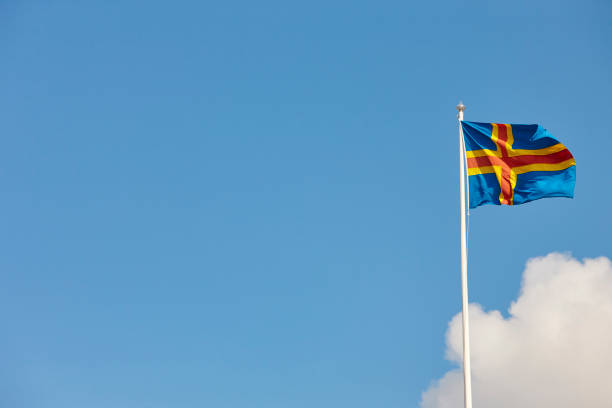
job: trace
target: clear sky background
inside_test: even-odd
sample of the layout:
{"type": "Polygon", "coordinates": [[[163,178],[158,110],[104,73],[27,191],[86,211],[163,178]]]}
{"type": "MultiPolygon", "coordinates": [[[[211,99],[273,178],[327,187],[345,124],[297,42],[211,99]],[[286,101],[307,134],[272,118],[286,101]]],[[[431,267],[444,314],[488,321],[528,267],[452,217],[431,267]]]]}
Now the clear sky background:
{"type": "Polygon", "coordinates": [[[453,366],[444,359],[444,334],[449,320],[460,310],[457,102],[464,100],[466,120],[541,124],[570,149],[577,161],[576,199],[546,199],[513,208],[490,206],[473,209],[470,224],[470,298],[487,309],[506,310],[518,293],[525,261],[552,251],[570,252],[577,257],[612,256],[611,229],[612,6],[606,1],[564,2],[444,2],[280,1],[167,1],[7,1],[0,3],[0,248],[0,406],[13,408],[242,407],[415,407],[429,384],[453,366]]]}

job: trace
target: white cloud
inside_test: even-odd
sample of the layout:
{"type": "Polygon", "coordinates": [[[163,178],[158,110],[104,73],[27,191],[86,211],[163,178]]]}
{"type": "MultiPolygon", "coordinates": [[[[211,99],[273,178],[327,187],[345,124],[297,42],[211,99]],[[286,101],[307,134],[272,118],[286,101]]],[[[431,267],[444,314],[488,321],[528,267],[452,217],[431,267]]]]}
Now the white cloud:
{"type": "MultiPolygon", "coordinates": [[[[486,312],[477,304],[470,304],[473,399],[473,408],[550,408],[578,407],[601,408],[612,408],[612,262],[607,258],[586,259],[582,263],[567,255],[553,253],[543,257],[529,260],[523,278],[521,293],[509,310],[509,318],[504,318],[498,310],[486,312]]],[[[421,408],[459,408],[463,406],[463,370],[459,368],[448,372],[422,394],[421,408]]],[[[460,365],[462,358],[461,326],[461,313],[451,319],[447,333],[447,358],[460,365]]]]}

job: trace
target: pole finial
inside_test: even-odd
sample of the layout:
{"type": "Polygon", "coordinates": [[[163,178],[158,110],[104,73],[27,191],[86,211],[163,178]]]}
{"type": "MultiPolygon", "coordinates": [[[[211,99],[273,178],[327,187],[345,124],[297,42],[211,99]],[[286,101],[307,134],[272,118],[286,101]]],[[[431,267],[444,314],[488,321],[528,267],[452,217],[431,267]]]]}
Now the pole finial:
{"type": "Polygon", "coordinates": [[[459,112],[463,112],[465,109],[465,105],[460,101],[458,105],[457,104],[456,108],[459,112]]]}

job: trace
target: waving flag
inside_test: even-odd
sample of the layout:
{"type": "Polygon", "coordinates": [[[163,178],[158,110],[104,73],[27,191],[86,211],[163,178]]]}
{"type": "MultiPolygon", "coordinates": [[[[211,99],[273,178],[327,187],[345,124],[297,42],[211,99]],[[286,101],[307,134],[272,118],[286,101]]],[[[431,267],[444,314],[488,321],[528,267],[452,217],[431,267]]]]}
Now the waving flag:
{"type": "Polygon", "coordinates": [[[474,208],[484,204],[515,205],[547,197],[573,197],[575,181],[575,161],[569,150],[550,135],[547,130],[538,125],[527,125],[484,123],[461,121],[465,143],[469,188],[469,207],[474,208]]]}

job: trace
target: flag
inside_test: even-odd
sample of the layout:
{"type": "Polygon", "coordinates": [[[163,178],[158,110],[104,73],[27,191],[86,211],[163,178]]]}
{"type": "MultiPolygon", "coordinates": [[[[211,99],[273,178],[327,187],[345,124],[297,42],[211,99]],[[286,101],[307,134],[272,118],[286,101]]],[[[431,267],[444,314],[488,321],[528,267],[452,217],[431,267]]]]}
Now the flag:
{"type": "Polygon", "coordinates": [[[560,143],[545,129],[538,125],[528,125],[484,123],[461,121],[465,144],[469,189],[469,208],[475,208],[483,204],[516,205],[547,197],[573,197],[575,182],[575,161],[568,149],[560,143]]]}

